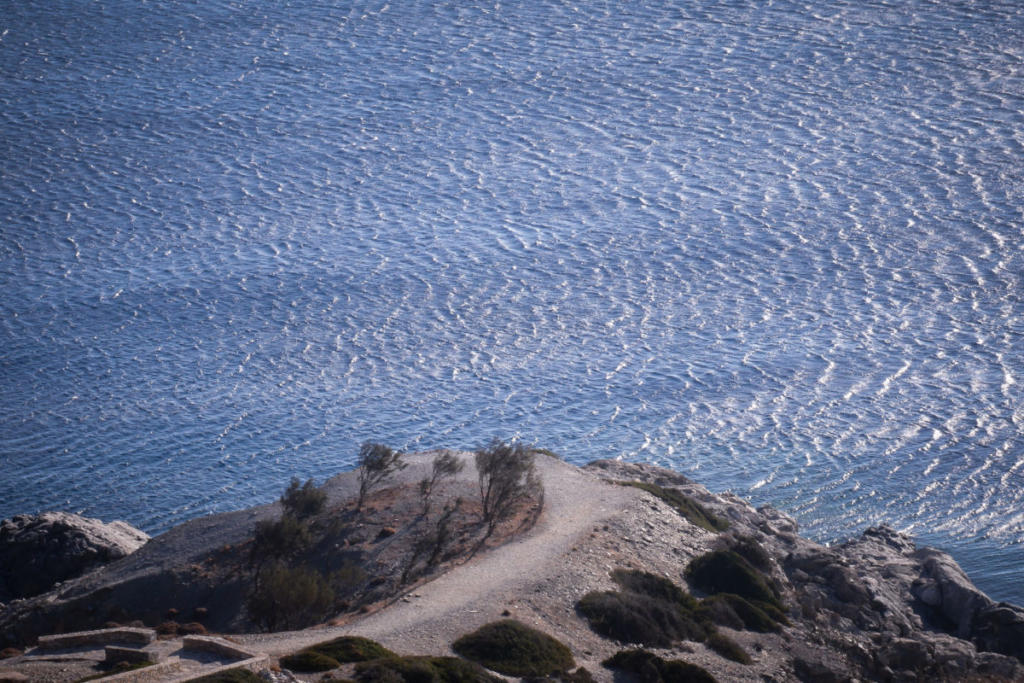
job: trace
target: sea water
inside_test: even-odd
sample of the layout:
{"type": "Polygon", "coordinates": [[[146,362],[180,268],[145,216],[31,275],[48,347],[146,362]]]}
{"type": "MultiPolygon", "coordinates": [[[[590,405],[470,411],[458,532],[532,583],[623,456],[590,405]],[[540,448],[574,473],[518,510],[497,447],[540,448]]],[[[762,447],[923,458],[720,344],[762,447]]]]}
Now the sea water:
{"type": "Polygon", "coordinates": [[[992,596],[1024,603],[1024,282],[1024,6],[1016,0],[770,0],[437,2],[433,1],[0,1],[0,516],[55,508],[128,521],[152,533],[195,516],[273,500],[292,476],[321,479],[352,466],[359,443],[375,439],[403,449],[474,448],[495,437],[529,440],[577,463],[608,457],[656,463],[793,514],[812,538],[834,542],[884,522],[950,551],[992,596]]]}

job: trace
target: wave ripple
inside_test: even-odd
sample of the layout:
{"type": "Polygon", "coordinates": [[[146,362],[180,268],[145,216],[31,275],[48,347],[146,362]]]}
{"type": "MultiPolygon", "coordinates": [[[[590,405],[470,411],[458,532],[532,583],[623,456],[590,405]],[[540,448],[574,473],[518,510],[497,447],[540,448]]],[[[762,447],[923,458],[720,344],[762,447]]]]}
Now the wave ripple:
{"type": "Polygon", "coordinates": [[[292,475],[319,477],[349,465],[360,441],[377,438],[409,449],[478,445],[494,435],[532,439],[579,462],[605,456],[658,462],[792,512],[819,539],[839,538],[884,521],[950,550],[993,596],[1024,603],[1019,574],[1024,536],[1024,253],[1024,7],[996,0],[955,5],[927,0],[614,4],[533,0],[503,4],[369,0],[332,6],[309,2],[79,2],[8,4],[0,44],[0,454],[0,514],[61,507],[159,530],[193,516],[266,500],[292,475]]]}

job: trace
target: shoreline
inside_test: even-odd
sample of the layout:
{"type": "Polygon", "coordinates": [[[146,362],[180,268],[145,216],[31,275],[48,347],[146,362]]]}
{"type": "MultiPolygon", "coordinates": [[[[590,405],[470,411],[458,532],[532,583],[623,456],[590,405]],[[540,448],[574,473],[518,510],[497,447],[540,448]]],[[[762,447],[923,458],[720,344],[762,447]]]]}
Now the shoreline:
{"type": "MultiPolygon", "coordinates": [[[[909,537],[886,527],[870,528],[845,543],[825,547],[800,536],[794,519],[770,507],[755,508],[734,493],[715,494],[678,473],[648,466],[601,460],[581,468],[549,457],[535,457],[545,489],[545,508],[533,527],[396,594],[396,598],[351,618],[297,631],[234,634],[233,638],[250,650],[277,657],[343,634],[369,637],[404,655],[449,654],[451,642],[470,630],[508,615],[565,640],[581,664],[602,682],[611,680],[601,663],[622,647],[591,629],[579,610],[580,600],[589,592],[614,590],[613,572],[627,568],[662,576],[705,599],[710,596],[688,578],[687,568],[695,559],[734,544],[754,542],[765,556],[764,575],[786,609],[785,627],[772,632],[720,627],[753,658],[749,664],[730,662],[700,643],[680,642],[670,653],[709,670],[722,680],[804,680],[801,670],[884,678],[894,671],[928,666],[945,675],[974,671],[1024,677],[1024,608],[989,601],[946,553],[916,545],[909,537]],[[703,528],[657,491],[669,490],[723,523],[721,528],[703,528]]],[[[24,615],[43,605],[52,610],[88,595],[114,595],[126,591],[127,600],[145,600],[141,586],[163,584],[211,547],[241,543],[257,521],[274,517],[274,504],[186,523],[155,539],[135,553],[96,572],[66,583],[44,598],[11,603],[24,615]]],[[[353,497],[356,477],[347,473],[332,477],[323,488],[332,506],[353,497]]],[[[389,492],[409,488],[426,469],[427,456],[417,454],[389,492]]],[[[400,538],[411,520],[396,516],[388,537],[400,538]]],[[[472,489],[474,474],[465,470],[458,479],[472,489]]],[[[382,502],[395,495],[384,491],[382,502]]]]}

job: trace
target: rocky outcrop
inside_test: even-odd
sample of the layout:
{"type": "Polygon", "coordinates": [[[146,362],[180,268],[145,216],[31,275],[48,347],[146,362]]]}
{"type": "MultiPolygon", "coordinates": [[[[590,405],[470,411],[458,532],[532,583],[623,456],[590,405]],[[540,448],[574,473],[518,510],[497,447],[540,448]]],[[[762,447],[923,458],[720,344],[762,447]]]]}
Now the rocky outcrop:
{"type": "MultiPolygon", "coordinates": [[[[544,468],[548,516],[521,541],[475,556],[449,581],[446,574],[397,600],[380,600],[372,610],[355,610],[335,630],[380,638],[387,646],[407,654],[445,654],[455,638],[488,620],[509,616],[539,625],[564,640],[599,683],[611,683],[613,675],[600,664],[625,646],[594,631],[577,608],[583,595],[613,588],[612,572],[624,569],[655,573],[705,603],[718,629],[745,652],[751,661],[731,660],[699,639],[674,641],[663,655],[703,667],[721,681],[1005,681],[1024,680],[1024,609],[993,601],[981,593],[947,553],[916,545],[910,536],[885,526],[871,527],[847,542],[826,546],[800,536],[796,520],[769,506],[756,508],[732,493],[715,494],[678,473],[643,465],[601,460],[581,469],[550,463],[544,468]],[[712,587],[689,570],[708,556],[726,556],[747,574],[730,576],[730,589],[712,587]],[[768,623],[740,616],[741,591],[753,585],[763,597],[754,598],[768,623]],[[718,603],[707,591],[733,595],[718,603]]],[[[51,593],[0,608],[0,637],[22,645],[41,634],[111,620],[127,623],[136,618],[156,625],[168,607],[191,609],[189,600],[229,617],[244,598],[244,584],[231,582],[233,558],[248,557],[253,526],[274,511],[262,508],[194,520],[163,535],[128,559],[65,584],[51,593]]],[[[401,506],[401,491],[415,492],[429,462],[423,458],[420,472],[405,472],[402,485],[383,493],[374,524],[365,521],[338,545],[348,552],[416,538],[422,505],[401,506]]],[[[335,528],[345,502],[355,497],[354,475],[343,475],[324,488],[338,507],[329,514],[335,528]]],[[[299,633],[241,635],[243,642],[278,643],[270,654],[286,654],[305,646],[299,633]]],[[[461,483],[469,497],[476,482],[468,472],[461,483]]],[[[229,619],[205,624],[223,629],[238,628],[229,619]]],[[[316,629],[307,638],[326,639],[329,631],[316,629]]],[[[372,555],[374,567],[393,556],[372,555]]]]}
{"type": "Polygon", "coordinates": [[[0,602],[29,597],[46,592],[59,582],[74,578],[105,564],[130,554],[147,542],[148,535],[124,522],[118,521],[108,523],[65,512],[47,512],[37,515],[18,515],[0,523],[0,602]]]}
{"type": "Polygon", "coordinates": [[[930,547],[918,547],[910,536],[886,526],[868,528],[857,538],[829,547],[799,536],[796,521],[770,506],[755,509],[734,494],[712,494],[680,475],[657,468],[603,460],[587,467],[611,479],[649,482],[678,490],[730,522],[730,529],[720,535],[714,547],[727,548],[754,543],[768,556],[767,573],[788,607],[794,640],[785,645],[791,654],[787,677],[803,681],[848,681],[852,680],[911,681],[930,677],[939,680],[960,680],[977,677],[987,680],[1024,680],[1024,608],[992,601],[972,583],[950,555],[930,547]]]}

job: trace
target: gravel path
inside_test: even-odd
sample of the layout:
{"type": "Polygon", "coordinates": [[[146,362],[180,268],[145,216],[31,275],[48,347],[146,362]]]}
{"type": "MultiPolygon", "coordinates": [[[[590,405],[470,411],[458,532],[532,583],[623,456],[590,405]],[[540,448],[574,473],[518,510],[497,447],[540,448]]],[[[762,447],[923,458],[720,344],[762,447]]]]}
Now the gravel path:
{"type": "Polygon", "coordinates": [[[273,655],[282,655],[340,635],[362,635],[373,639],[403,654],[434,654],[447,651],[453,639],[487,622],[499,618],[506,604],[532,591],[533,587],[559,572],[563,560],[579,537],[607,518],[624,510],[639,494],[636,489],[612,485],[591,474],[553,458],[539,456],[536,462],[545,487],[545,511],[535,527],[518,539],[491,551],[419,587],[401,601],[349,625],[293,632],[236,636],[239,641],[252,648],[273,655]]]}

